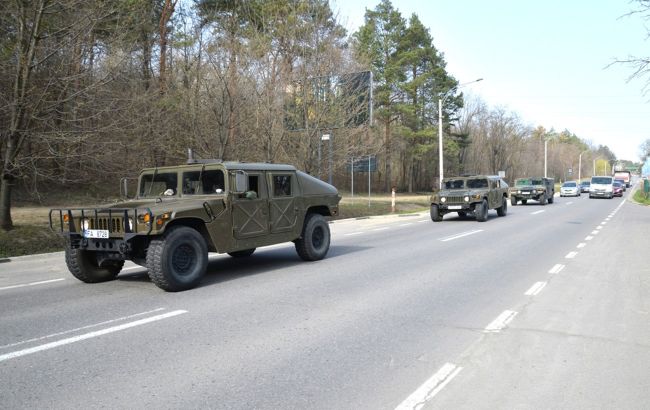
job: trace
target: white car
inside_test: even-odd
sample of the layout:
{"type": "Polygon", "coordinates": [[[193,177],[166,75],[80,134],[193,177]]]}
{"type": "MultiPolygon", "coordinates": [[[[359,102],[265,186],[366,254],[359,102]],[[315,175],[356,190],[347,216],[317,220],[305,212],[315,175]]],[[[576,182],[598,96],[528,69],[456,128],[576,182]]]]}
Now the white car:
{"type": "Polygon", "coordinates": [[[580,196],[580,188],[577,182],[575,181],[568,181],[564,183],[563,183],[560,189],[560,195],[561,197],[568,196],[580,196]]]}
{"type": "Polygon", "coordinates": [[[589,193],[590,198],[598,197],[602,197],[611,199],[613,196],[613,177],[609,176],[592,176],[591,181],[589,193]]]}

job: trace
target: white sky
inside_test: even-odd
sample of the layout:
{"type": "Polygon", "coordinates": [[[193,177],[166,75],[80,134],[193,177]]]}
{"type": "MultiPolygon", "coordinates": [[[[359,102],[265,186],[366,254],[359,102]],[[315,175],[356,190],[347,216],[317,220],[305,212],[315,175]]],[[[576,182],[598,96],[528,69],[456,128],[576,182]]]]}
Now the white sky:
{"type": "MultiPolygon", "coordinates": [[[[445,54],[448,72],[461,83],[483,78],[482,82],[467,86],[463,91],[478,95],[491,107],[503,107],[519,115],[525,123],[559,131],[566,129],[595,145],[606,145],[621,159],[639,161],[639,146],[650,137],[650,94],[643,95],[642,89],[648,78],[627,81],[634,69],[620,64],[605,68],[616,59],[624,59],[630,55],[650,56],[650,47],[644,22],[639,15],[623,17],[636,7],[636,3],[625,0],[549,0],[543,1],[509,0],[394,0],[393,4],[407,20],[414,12],[430,31],[437,49],[445,54]]],[[[366,8],[373,9],[380,1],[334,0],[332,5],[351,34],[361,25],[366,8]]]]}

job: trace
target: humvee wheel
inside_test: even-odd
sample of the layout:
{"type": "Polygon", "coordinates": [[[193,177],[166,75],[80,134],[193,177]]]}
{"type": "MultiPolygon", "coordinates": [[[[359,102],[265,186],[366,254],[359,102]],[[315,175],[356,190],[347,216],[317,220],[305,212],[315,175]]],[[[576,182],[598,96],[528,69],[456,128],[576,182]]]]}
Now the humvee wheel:
{"type": "Polygon", "coordinates": [[[504,196],[503,198],[501,207],[497,208],[497,215],[501,217],[506,216],[507,212],[507,200],[504,196]]]}
{"type": "Polygon", "coordinates": [[[552,194],[552,196],[548,198],[548,202],[549,204],[553,204],[554,202],[554,197],[552,194]]]}
{"type": "Polygon", "coordinates": [[[542,196],[542,197],[539,202],[540,202],[540,205],[545,206],[547,202],[547,198],[544,196],[542,196]]]}
{"type": "Polygon", "coordinates": [[[458,217],[461,219],[466,219],[467,217],[467,213],[464,211],[458,211],[457,214],[458,212],[458,217]]]}
{"type": "Polygon", "coordinates": [[[254,252],[255,252],[256,248],[250,248],[252,249],[248,249],[239,251],[230,252],[227,254],[234,258],[242,258],[251,256],[254,252]]]}
{"type": "Polygon", "coordinates": [[[171,227],[161,238],[152,240],[147,251],[146,259],[149,277],[155,285],[166,291],[182,291],[196,286],[201,280],[205,273],[208,262],[208,251],[206,242],[199,232],[194,229],[184,226],[171,227]]]}
{"type": "Polygon", "coordinates": [[[517,204],[517,199],[513,197],[511,197],[510,200],[510,202],[512,206],[516,206],[517,204]]]}
{"type": "Polygon", "coordinates": [[[487,220],[488,216],[488,204],[486,200],[484,199],[481,204],[476,207],[476,220],[479,222],[484,222],[487,220]]]}
{"type": "Polygon", "coordinates": [[[527,204],[527,200],[522,200],[522,205],[526,205],[527,204]]]}
{"type": "Polygon", "coordinates": [[[121,270],[125,261],[114,261],[111,265],[100,267],[98,265],[94,253],[87,250],[71,248],[69,244],[65,247],[65,260],[68,268],[71,274],[78,279],[86,283],[96,283],[114,280],[121,270]]]}
{"type": "Polygon", "coordinates": [[[329,250],[330,242],[330,232],[328,222],[319,214],[308,214],[305,219],[301,237],[295,241],[295,247],[300,258],[306,261],[315,261],[323,259],[329,250]]]}
{"type": "Polygon", "coordinates": [[[438,222],[442,221],[443,217],[440,213],[439,211],[439,207],[437,205],[433,204],[432,204],[430,208],[430,215],[433,222],[438,222]]]}

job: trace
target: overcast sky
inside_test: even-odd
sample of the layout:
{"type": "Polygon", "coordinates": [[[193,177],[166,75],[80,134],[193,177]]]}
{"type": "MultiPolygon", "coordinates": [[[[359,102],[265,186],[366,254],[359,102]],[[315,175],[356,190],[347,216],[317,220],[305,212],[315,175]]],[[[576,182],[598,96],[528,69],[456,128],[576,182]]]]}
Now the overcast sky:
{"type": "MultiPolygon", "coordinates": [[[[525,123],[561,131],[565,129],[590,142],[609,146],[619,159],[639,160],[639,146],[650,137],[650,93],[644,96],[642,88],[649,78],[627,81],[634,69],[619,64],[606,68],[613,60],[626,58],[630,55],[650,56],[650,47],[643,19],[639,15],[624,17],[637,6],[626,0],[557,0],[535,1],[509,0],[394,0],[393,4],[407,20],[414,12],[429,29],[437,49],[444,53],[448,70],[461,84],[482,77],[484,81],[466,86],[466,91],[477,95],[492,107],[503,107],[518,114],[525,123]]],[[[373,9],[380,1],[334,0],[333,7],[350,32],[354,32],[362,24],[366,8],[373,9]]]]}

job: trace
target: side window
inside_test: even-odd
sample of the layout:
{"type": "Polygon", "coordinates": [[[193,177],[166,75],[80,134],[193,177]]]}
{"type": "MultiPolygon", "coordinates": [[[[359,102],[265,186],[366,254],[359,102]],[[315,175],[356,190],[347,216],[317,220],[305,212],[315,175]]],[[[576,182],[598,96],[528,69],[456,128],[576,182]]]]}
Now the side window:
{"type": "Polygon", "coordinates": [[[273,191],[273,197],[281,197],[292,196],[291,175],[273,175],[272,179],[273,191]]]}
{"type": "Polygon", "coordinates": [[[199,171],[183,172],[183,183],[182,187],[184,195],[195,195],[218,194],[224,192],[225,188],[224,179],[224,173],[220,170],[204,170],[203,172],[199,171]]]}
{"type": "Polygon", "coordinates": [[[257,194],[258,198],[260,194],[259,189],[259,176],[257,175],[249,175],[248,178],[248,186],[249,191],[253,191],[257,194]]]}

